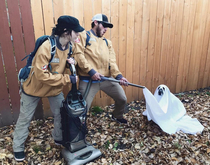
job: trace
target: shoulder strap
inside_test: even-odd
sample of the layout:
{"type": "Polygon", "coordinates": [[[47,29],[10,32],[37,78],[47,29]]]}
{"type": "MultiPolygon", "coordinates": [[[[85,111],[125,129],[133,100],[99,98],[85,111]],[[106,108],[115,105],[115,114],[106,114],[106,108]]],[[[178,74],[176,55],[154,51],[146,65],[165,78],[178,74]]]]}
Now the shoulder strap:
{"type": "Polygon", "coordinates": [[[52,68],[51,64],[50,64],[54,57],[56,52],[56,40],[54,36],[49,36],[48,38],[50,42],[51,46],[51,58],[49,62],[48,66],[50,70],[50,72],[52,72],[52,68]]]}
{"type": "Polygon", "coordinates": [[[86,39],[86,43],[85,48],[86,48],[88,44],[90,46],[92,44],[89,43],[90,37],[90,31],[86,31],[86,37],[87,35],[86,39]]]}
{"type": "MultiPolygon", "coordinates": [[[[86,39],[86,43],[85,48],[86,48],[88,44],[90,46],[92,44],[89,43],[90,37],[90,31],[86,31],[86,37],[87,35],[86,39]]],[[[108,46],[108,42],[106,38],[102,39],[105,40],[107,46],[108,46]]]]}
{"type": "Polygon", "coordinates": [[[55,37],[51,36],[47,39],[49,39],[51,46],[51,58],[49,62],[50,64],[53,59],[56,52],[56,41],[55,37]]]}
{"type": "Polygon", "coordinates": [[[102,39],[105,40],[107,46],[108,46],[108,42],[106,38],[102,39]]]}
{"type": "Polygon", "coordinates": [[[72,56],[71,55],[73,54],[72,48],[72,45],[69,41],[69,49],[68,58],[72,56]]]}

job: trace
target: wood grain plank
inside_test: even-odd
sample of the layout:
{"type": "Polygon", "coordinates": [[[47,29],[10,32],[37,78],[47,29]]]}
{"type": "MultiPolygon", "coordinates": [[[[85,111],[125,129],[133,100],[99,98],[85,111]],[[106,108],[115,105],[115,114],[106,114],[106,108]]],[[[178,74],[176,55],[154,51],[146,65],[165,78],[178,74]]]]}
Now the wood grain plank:
{"type": "Polygon", "coordinates": [[[181,92],[182,91],[186,91],[187,89],[188,74],[189,71],[190,59],[192,48],[193,32],[195,16],[196,6],[196,0],[191,0],[190,3],[190,15],[191,17],[189,18],[189,22],[187,34],[186,49],[184,59],[185,63],[183,71],[182,84],[181,92]]]}
{"type": "Polygon", "coordinates": [[[181,91],[182,83],[182,79],[184,71],[184,66],[186,62],[184,59],[185,59],[186,48],[187,42],[187,33],[189,29],[190,10],[190,0],[186,0],[184,3],[184,6],[183,21],[181,33],[180,50],[180,52],[178,64],[178,68],[176,82],[176,93],[181,91]]]}
{"type": "Polygon", "coordinates": [[[86,31],[89,31],[91,29],[91,25],[92,21],[91,20],[93,16],[93,15],[92,0],[84,0],[84,7],[85,5],[84,10],[84,27],[86,31]]]}
{"type": "MultiPolygon", "coordinates": [[[[110,22],[113,23],[113,27],[110,31],[111,35],[110,33],[111,37],[112,45],[114,49],[116,56],[116,62],[119,67],[119,23],[118,25],[119,19],[119,0],[111,0],[110,4],[111,8],[110,14],[111,18],[110,17],[110,22]]],[[[109,103],[107,104],[112,104],[114,103],[113,99],[110,98],[110,97],[106,98],[110,100],[106,101],[109,103]]]]}
{"type": "MultiPolygon", "coordinates": [[[[119,35],[119,63],[118,67],[119,65],[119,69],[124,77],[125,75],[126,77],[126,53],[127,49],[126,46],[127,30],[127,2],[128,4],[127,0],[120,0],[119,3],[119,33],[118,31],[119,35]]],[[[125,87],[122,88],[125,90],[125,87]]]]}
{"type": "MultiPolygon", "coordinates": [[[[126,43],[126,62],[125,64],[126,68],[125,73],[125,77],[131,82],[133,79],[133,77],[131,73],[133,73],[133,62],[134,56],[133,58],[134,46],[133,48],[134,40],[134,20],[135,4],[133,0],[129,1],[128,0],[127,9],[127,28],[126,43]]],[[[127,101],[130,102],[134,100],[132,93],[132,87],[126,87],[126,89],[127,101]]]]}
{"type": "Polygon", "coordinates": [[[34,29],[32,15],[31,10],[30,1],[26,0],[28,1],[23,0],[19,0],[20,10],[21,14],[22,24],[24,36],[25,50],[27,55],[28,54],[33,51],[33,50],[35,46],[35,42],[34,29]]]}
{"type": "Polygon", "coordinates": [[[180,53],[181,41],[181,34],[182,28],[184,5],[184,1],[180,0],[178,0],[176,6],[176,20],[175,31],[174,46],[172,60],[171,76],[170,81],[171,89],[170,87],[171,92],[176,93],[176,82],[178,69],[178,65],[180,53]]]}
{"type": "Polygon", "coordinates": [[[149,0],[143,0],[143,12],[142,27],[142,31],[141,46],[141,50],[140,67],[140,84],[145,84],[147,87],[146,81],[147,69],[147,65],[148,49],[149,33],[149,17],[150,19],[149,12],[149,0]]]}
{"type": "MultiPolygon", "coordinates": [[[[9,25],[6,8],[5,1],[1,0],[0,3],[1,3],[0,12],[0,18],[2,18],[0,22],[0,36],[4,36],[2,37],[0,37],[1,53],[3,56],[4,61],[5,69],[7,80],[8,92],[6,96],[5,94],[5,99],[9,99],[12,107],[12,114],[7,118],[13,117],[13,121],[16,122],[19,112],[19,103],[20,98],[19,93],[19,89],[17,77],[15,76],[17,73],[16,69],[15,64],[13,49],[11,38],[11,35],[9,25]],[[8,98],[8,93],[10,97],[8,98]]],[[[4,80],[6,78],[3,78],[3,82],[4,80]]]]}
{"type": "Polygon", "coordinates": [[[73,0],[63,0],[63,11],[64,9],[63,13],[64,15],[68,15],[73,16],[74,14],[74,4],[73,0]]]}
{"type": "MultiPolygon", "coordinates": [[[[134,38],[133,49],[134,47],[133,54],[133,65],[132,80],[134,84],[140,84],[140,63],[141,51],[141,47],[142,29],[142,24],[143,6],[143,1],[141,0],[133,2],[135,3],[134,22],[134,38]]],[[[132,96],[134,100],[140,100],[143,98],[143,94],[142,89],[134,88],[132,88],[132,92],[133,96],[132,96]]]]}
{"type": "Polygon", "coordinates": [[[41,36],[45,34],[44,29],[43,19],[42,6],[41,0],[31,0],[31,9],[33,21],[34,28],[35,40],[41,36]]]}
{"type": "Polygon", "coordinates": [[[199,73],[198,78],[198,83],[197,88],[202,88],[207,87],[203,84],[205,77],[205,73],[206,69],[205,69],[207,65],[209,65],[207,58],[207,54],[209,42],[210,32],[210,24],[209,20],[210,15],[210,11],[208,10],[210,6],[210,2],[208,0],[204,0],[204,6],[202,19],[203,21],[202,25],[204,34],[203,38],[203,42],[201,46],[200,63],[199,73]]]}
{"type": "Polygon", "coordinates": [[[203,33],[202,28],[202,22],[203,14],[202,16],[204,5],[205,7],[204,1],[197,1],[197,6],[196,10],[194,26],[193,33],[192,51],[190,59],[189,71],[188,76],[187,90],[190,90],[197,89],[198,73],[200,61],[200,56],[197,55],[201,53],[201,46],[203,34],[200,33],[203,33]]]}
{"type": "MultiPolygon", "coordinates": [[[[169,47],[168,42],[169,42],[170,26],[170,15],[171,5],[171,1],[166,0],[165,3],[164,12],[163,23],[164,21],[163,25],[162,42],[161,49],[160,66],[159,80],[159,84],[165,84],[166,82],[166,67],[168,51],[169,47]]],[[[170,86],[169,87],[170,89],[170,86]]]]}
{"type": "Polygon", "coordinates": [[[23,37],[20,13],[19,10],[19,6],[18,1],[8,0],[7,3],[8,7],[9,19],[10,19],[11,31],[13,39],[14,50],[15,52],[15,56],[17,64],[17,71],[20,71],[18,70],[26,65],[23,63],[21,63],[21,59],[25,57],[26,55],[25,51],[25,47],[23,37]]]}
{"type": "Polygon", "coordinates": [[[53,0],[53,7],[54,15],[55,25],[57,23],[57,19],[64,14],[64,11],[63,0],[53,0]]]}
{"type": "Polygon", "coordinates": [[[158,1],[156,0],[151,0],[147,3],[149,3],[149,33],[148,38],[149,36],[148,43],[148,49],[147,66],[146,81],[145,85],[146,84],[148,89],[153,92],[152,90],[153,72],[154,69],[153,69],[155,61],[154,62],[155,56],[154,58],[155,46],[156,29],[157,11],[157,7],[158,1]]]}
{"type": "Polygon", "coordinates": [[[167,54],[164,54],[165,58],[166,61],[164,62],[165,68],[165,79],[164,84],[168,86],[171,91],[172,86],[171,83],[171,78],[176,75],[171,75],[172,69],[176,69],[172,67],[172,61],[174,54],[175,36],[176,25],[178,8],[178,1],[172,0],[171,1],[171,7],[169,13],[169,18],[168,25],[169,23],[168,40],[167,51],[163,52],[167,54]]]}
{"type": "Polygon", "coordinates": [[[160,67],[161,57],[161,49],[163,33],[163,26],[164,22],[163,18],[164,14],[165,0],[158,0],[157,12],[157,16],[156,33],[155,42],[155,46],[154,55],[155,53],[154,61],[154,65],[153,70],[154,68],[153,75],[153,80],[152,89],[150,89],[154,92],[156,88],[160,85],[159,82],[160,67]]]}
{"type": "Polygon", "coordinates": [[[52,29],[55,25],[56,24],[58,23],[56,22],[54,22],[53,11],[53,7],[52,0],[43,0],[42,3],[44,13],[43,14],[44,23],[45,35],[51,35],[52,31],[52,29]]]}

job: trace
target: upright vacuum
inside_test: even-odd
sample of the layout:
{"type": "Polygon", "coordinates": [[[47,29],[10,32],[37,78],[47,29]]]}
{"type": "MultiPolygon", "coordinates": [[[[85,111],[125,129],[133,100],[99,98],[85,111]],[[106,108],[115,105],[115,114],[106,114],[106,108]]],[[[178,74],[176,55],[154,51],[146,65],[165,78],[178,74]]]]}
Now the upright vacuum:
{"type": "MultiPolygon", "coordinates": [[[[88,84],[84,97],[77,88],[77,87],[76,83],[72,84],[72,88],[70,92],[68,94],[65,100],[62,102],[61,113],[62,132],[63,138],[63,144],[64,148],[61,153],[68,165],[79,165],[87,163],[95,159],[101,155],[100,149],[96,149],[91,145],[86,142],[86,136],[88,132],[86,124],[87,114],[87,107],[86,102],[85,100],[89,90],[91,84],[91,80],[88,84]]],[[[76,75],[76,71],[75,66],[70,64],[70,68],[72,75],[76,75]]]]}

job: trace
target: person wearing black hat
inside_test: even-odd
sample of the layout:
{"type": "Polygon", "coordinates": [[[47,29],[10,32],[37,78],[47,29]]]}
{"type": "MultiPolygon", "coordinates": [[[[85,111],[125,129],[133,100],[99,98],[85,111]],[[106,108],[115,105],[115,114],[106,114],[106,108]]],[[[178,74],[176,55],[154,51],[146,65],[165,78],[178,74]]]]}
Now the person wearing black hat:
{"type": "Polygon", "coordinates": [[[120,85],[128,86],[128,80],[122,76],[122,73],[120,72],[116,63],[116,56],[111,41],[103,37],[106,32],[108,28],[113,28],[113,24],[109,22],[107,16],[103,14],[96,14],[92,19],[92,25],[91,23],[92,28],[86,35],[85,31],[79,35],[80,42],[74,45],[77,47],[77,53],[72,55],[77,63],[78,68],[77,72],[80,78],[79,86],[79,90],[84,93],[89,80],[92,79],[92,83],[86,100],[88,108],[89,109],[96,93],[101,90],[114,99],[115,103],[115,109],[112,114],[112,119],[120,123],[126,124],[127,120],[123,118],[123,115],[127,101],[127,98],[123,89],[120,85]],[[113,77],[120,80],[120,84],[107,81],[106,82],[101,80],[101,76],[113,77]],[[89,36],[89,44],[86,44],[87,40],[87,35],[89,36]]]}
{"type": "Polygon", "coordinates": [[[44,41],[37,51],[32,62],[32,67],[28,78],[22,85],[22,90],[20,104],[20,112],[13,135],[13,146],[14,156],[17,161],[23,161],[25,158],[24,148],[25,148],[24,144],[27,138],[29,133],[28,129],[39,100],[43,97],[47,97],[49,101],[51,110],[54,116],[54,128],[52,132],[52,136],[56,144],[62,144],[62,138],[61,121],[60,108],[64,99],[64,96],[62,92],[63,86],[77,81],[77,77],[68,75],[70,74],[64,74],[66,66],[66,60],[70,63],[74,63],[74,60],[70,59],[67,60],[69,49],[78,37],[79,32],[83,32],[84,28],[80,26],[79,22],[76,18],[69,16],[65,15],[59,17],[57,21],[56,27],[52,28],[52,36],[54,37],[56,44],[56,52],[51,62],[51,69],[48,68],[48,65],[51,59],[51,44],[49,40],[44,41]]]}

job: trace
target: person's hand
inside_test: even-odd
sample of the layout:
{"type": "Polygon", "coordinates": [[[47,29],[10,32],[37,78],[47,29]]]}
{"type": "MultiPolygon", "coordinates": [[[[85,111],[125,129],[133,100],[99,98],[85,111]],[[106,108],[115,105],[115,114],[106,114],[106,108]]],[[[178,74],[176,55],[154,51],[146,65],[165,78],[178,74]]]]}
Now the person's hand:
{"type": "Polygon", "coordinates": [[[70,79],[72,84],[75,84],[78,80],[78,76],[70,75],[70,79]]]}
{"type": "Polygon", "coordinates": [[[128,86],[128,80],[126,78],[122,77],[120,80],[120,85],[127,86],[128,86]]]}
{"type": "Polygon", "coordinates": [[[93,81],[94,80],[101,80],[101,78],[103,75],[97,72],[91,77],[93,81]]]}
{"type": "Polygon", "coordinates": [[[71,57],[67,59],[67,62],[70,64],[75,64],[75,62],[74,58],[71,57]]]}

